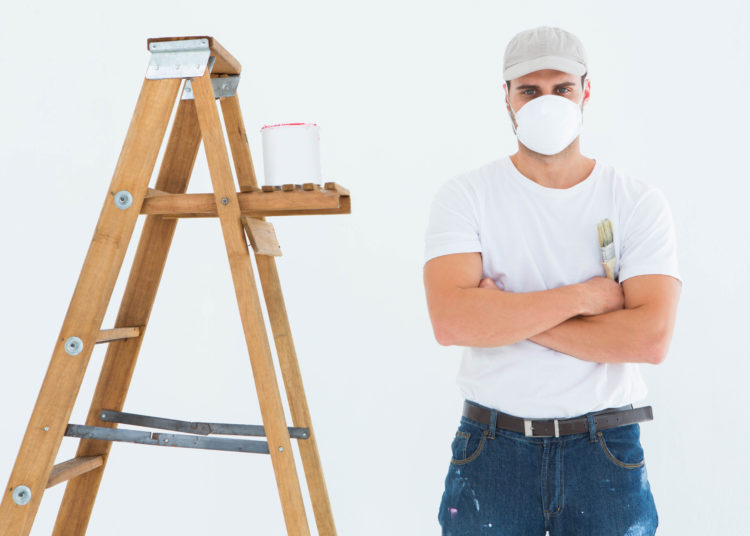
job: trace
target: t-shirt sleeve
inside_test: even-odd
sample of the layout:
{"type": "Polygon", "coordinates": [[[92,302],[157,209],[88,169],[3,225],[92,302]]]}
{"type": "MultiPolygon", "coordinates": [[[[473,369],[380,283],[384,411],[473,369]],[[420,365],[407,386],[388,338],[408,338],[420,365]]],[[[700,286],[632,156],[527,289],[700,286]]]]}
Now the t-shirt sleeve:
{"type": "Polygon", "coordinates": [[[666,198],[658,188],[652,186],[637,203],[625,226],[619,265],[619,283],[633,276],[649,274],[663,274],[672,276],[683,281],[679,272],[675,232],[672,214],[666,198]]]}
{"type": "Polygon", "coordinates": [[[441,185],[432,200],[430,207],[428,222],[425,234],[424,253],[424,262],[438,256],[452,253],[481,252],[481,245],[479,235],[479,221],[478,208],[472,198],[471,193],[467,191],[468,185],[459,181],[456,176],[441,185]]]}

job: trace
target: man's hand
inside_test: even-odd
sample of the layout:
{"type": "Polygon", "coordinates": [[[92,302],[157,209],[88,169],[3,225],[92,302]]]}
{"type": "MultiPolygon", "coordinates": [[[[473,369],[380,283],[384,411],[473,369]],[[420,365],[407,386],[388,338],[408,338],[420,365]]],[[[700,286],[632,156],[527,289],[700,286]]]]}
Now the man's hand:
{"type": "MultiPolygon", "coordinates": [[[[584,296],[584,311],[579,314],[582,316],[593,316],[624,308],[625,304],[625,296],[621,285],[618,283],[604,276],[595,276],[580,284],[585,289],[584,296]]],[[[501,290],[490,277],[485,277],[480,281],[479,288],[494,289],[501,290]]]]}
{"type": "Polygon", "coordinates": [[[624,308],[625,304],[625,296],[621,285],[613,280],[602,276],[595,276],[582,283],[585,289],[584,312],[580,314],[583,316],[593,316],[624,308]]]}

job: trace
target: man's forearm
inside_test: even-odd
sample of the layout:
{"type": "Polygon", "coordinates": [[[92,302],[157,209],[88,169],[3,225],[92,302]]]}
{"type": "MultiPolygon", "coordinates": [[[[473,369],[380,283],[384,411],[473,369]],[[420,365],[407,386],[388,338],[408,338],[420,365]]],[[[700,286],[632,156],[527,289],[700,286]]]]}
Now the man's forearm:
{"type": "Polygon", "coordinates": [[[621,309],[598,315],[573,317],[545,331],[529,337],[531,341],[586,361],[619,363],[632,362],[658,363],[662,358],[658,335],[652,327],[652,322],[643,306],[630,309],[621,309]]]}
{"type": "Polygon", "coordinates": [[[583,305],[583,293],[579,284],[574,284],[541,291],[515,293],[498,289],[478,288],[456,288],[448,307],[441,313],[439,327],[437,331],[438,339],[441,344],[480,347],[490,347],[512,344],[543,332],[580,313],[583,305]]]}

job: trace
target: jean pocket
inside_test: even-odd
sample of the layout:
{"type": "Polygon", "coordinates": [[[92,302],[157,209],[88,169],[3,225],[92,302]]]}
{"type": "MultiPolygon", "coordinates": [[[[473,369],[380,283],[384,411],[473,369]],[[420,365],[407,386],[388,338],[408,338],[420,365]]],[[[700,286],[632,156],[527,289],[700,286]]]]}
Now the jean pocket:
{"type": "Polygon", "coordinates": [[[469,463],[478,457],[482,451],[488,434],[488,430],[468,425],[462,423],[456,433],[451,445],[452,456],[450,462],[455,465],[459,465],[469,463]]]}
{"type": "Polygon", "coordinates": [[[598,431],[597,432],[598,441],[601,447],[608,460],[620,467],[631,469],[641,468],[645,463],[644,452],[640,442],[640,429],[637,422],[632,424],[598,431]]]}

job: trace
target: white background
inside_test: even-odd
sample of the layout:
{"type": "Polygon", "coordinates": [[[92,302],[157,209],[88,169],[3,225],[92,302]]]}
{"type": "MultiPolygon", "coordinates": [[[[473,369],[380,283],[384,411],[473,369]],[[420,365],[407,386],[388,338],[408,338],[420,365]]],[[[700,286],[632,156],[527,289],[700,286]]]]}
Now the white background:
{"type": "MultiPolygon", "coordinates": [[[[137,99],[149,58],[147,37],[211,34],[243,64],[239,95],[258,174],[262,181],[260,126],[273,122],[310,121],[320,124],[323,176],[351,190],[351,215],[271,217],[283,251],[277,262],[339,535],[438,534],[437,513],[462,402],[454,382],[462,349],[435,343],[426,308],[422,278],[423,237],[430,197],[445,179],[517,150],[502,94],[502,58],[506,44],[518,31],[540,25],[560,26],[581,37],[589,56],[591,99],[585,109],[581,151],[662,188],[674,213],[684,285],[672,347],[664,364],[642,366],[655,419],[641,425],[649,476],[660,516],[660,535],[740,534],[747,524],[748,422],[747,276],[748,112],[748,6],[744,3],[634,2],[616,5],[598,2],[194,2],[81,3],[43,2],[4,4],[0,12],[2,212],[0,411],[0,479],[9,477],[91,239],[137,99]]],[[[259,424],[260,414],[218,219],[180,221],[124,410],[179,419],[259,424]]],[[[113,447],[87,534],[283,534],[285,529],[270,459],[264,455],[163,448],[117,443],[113,447]]],[[[105,351],[101,344],[93,352],[70,422],[83,424],[105,351]]],[[[46,491],[31,534],[49,534],[65,487],[60,485],[46,491]]],[[[137,240],[133,239],[103,327],[112,327],[137,240]]],[[[211,191],[202,148],[189,191],[211,191]]],[[[64,437],[57,461],[73,457],[78,440],[64,437]]],[[[303,487],[311,527],[313,515],[303,487]]]]}

